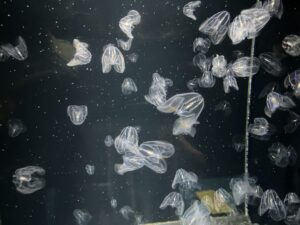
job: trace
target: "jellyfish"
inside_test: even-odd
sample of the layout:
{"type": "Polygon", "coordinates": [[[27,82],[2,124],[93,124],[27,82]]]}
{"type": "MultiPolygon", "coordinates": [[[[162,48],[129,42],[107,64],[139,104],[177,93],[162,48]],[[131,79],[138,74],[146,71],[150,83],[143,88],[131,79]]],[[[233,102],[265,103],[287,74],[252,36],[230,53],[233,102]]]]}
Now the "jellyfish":
{"type": "Polygon", "coordinates": [[[73,215],[77,224],[78,225],[86,225],[91,221],[92,217],[91,215],[87,210],[83,209],[76,209],[73,211],[73,215]]]}
{"type": "Polygon", "coordinates": [[[133,39],[132,30],[133,32],[134,27],[140,23],[141,21],[141,17],[138,11],[134,10],[130,10],[127,15],[128,16],[123,17],[119,22],[119,26],[122,31],[126,34],[128,38],[133,39]]]}
{"type": "Polygon", "coordinates": [[[184,5],[183,10],[183,14],[188,17],[194,20],[197,20],[196,16],[194,15],[194,11],[201,6],[201,1],[191,1],[184,5]]]}
{"type": "Polygon", "coordinates": [[[297,130],[300,125],[300,115],[299,115],[296,113],[292,111],[289,111],[289,115],[286,125],[284,127],[285,133],[292,133],[297,130]]]}
{"type": "Polygon", "coordinates": [[[232,111],[230,102],[229,102],[225,100],[224,100],[220,102],[214,107],[214,111],[220,111],[224,112],[225,116],[229,116],[230,115],[232,111]]]}
{"type": "Polygon", "coordinates": [[[2,62],[6,61],[9,57],[10,56],[0,45],[0,62],[2,62]]]}
{"type": "Polygon", "coordinates": [[[110,202],[112,208],[115,209],[117,206],[117,200],[114,198],[112,198],[110,202]]]}
{"type": "Polygon", "coordinates": [[[269,134],[270,130],[270,127],[268,122],[265,118],[261,117],[253,119],[255,120],[253,124],[249,124],[249,133],[259,136],[263,136],[269,134]]]}
{"type": "Polygon", "coordinates": [[[244,40],[249,37],[250,28],[253,27],[252,21],[251,21],[250,17],[249,17],[245,15],[237,15],[229,26],[228,35],[234,45],[241,43],[244,40]]]}
{"type": "Polygon", "coordinates": [[[236,90],[237,92],[239,89],[236,78],[234,75],[234,74],[231,69],[228,69],[226,76],[223,79],[223,88],[225,93],[229,93],[230,92],[230,88],[232,88],[236,90]]]}
{"type": "Polygon", "coordinates": [[[261,64],[262,68],[268,73],[274,76],[280,76],[283,72],[283,70],[282,65],[280,61],[273,53],[267,52],[265,53],[261,53],[259,56],[259,57],[261,64]]]}
{"type": "Polygon", "coordinates": [[[185,189],[190,189],[194,187],[198,182],[198,176],[193,172],[188,172],[185,170],[181,168],[176,171],[172,184],[172,188],[174,189],[181,186],[187,188],[185,189]]]}
{"type": "Polygon", "coordinates": [[[85,169],[88,175],[93,175],[95,171],[95,166],[93,165],[87,164],[85,167],[85,169]]]}
{"type": "Polygon", "coordinates": [[[195,78],[193,79],[188,81],[186,85],[189,90],[194,91],[199,85],[199,78],[195,78]]]}
{"type": "Polygon", "coordinates": [[[202,76],[198,81],[199,81],[199,87],[208,88],[210,88],[214,86],[216,81],[215,77],[213,76],[211,71],[204,71],[204,72],[202,76]]]}
{"type": "Polygon", "coordinates": [[[197,200],[195,200],[191,206],[185,211],[181,218],[182,225],[183,224],[192,225],[207,224],[211,224],[210,213],[210,211],[202,204],[197,200]]]}
{"type": "Polygon", "coordinates": [[[129,220],[130,217],[135,213],[133,209],[129,206],[126,205],[122,207],[119,211],[120,213],[123,217],[124,218],[128,220],[129,220]]]}
{"type": "Polygon", "coordinates": [[[245,137],[242,135],[237,135],[233,136],[232,140],[232,144],[236,152],[240,152],[244,150],[245,148],[245,137]]]}
{"type": "Polygon", "coordinates": [[[140,56],[136,53],[132,53],[125,56],[127,57],[127,58],[130,62],[135,63],[138,61],[139,57],[140,56]]]}
{"type": "Polygon", "coordinates": [[[261,200],[258,211],[258,214],[261,216],[267,212],[268,211],[270,217],[275,221],[280,221],[284,219],[285,219],[287,212],[286,214],[286,209],[283,202],[281,200],[275,191],[271,189],[267,189],[263,194],[261,198],[261,200]]]}
{"type": "Polygon", "coordinates": [[[111,137],[113,136],[107,135],[105,138],[104,142],[105,146],[110,147],[113,145],[114,145],[114,139],[111,137]]]}
{"type": "Polygon", "coordinates": [[[5,44],[0,47],[7,53],[7,54],[15,59],[20,60],[18,61],[22,61],[28,58],[28,52],[26,43],[24,39],[20,36],[19,36],[17,40],[17,44],[18,45],[14,46],[11,44],[5,44]]]}
{"type": "Polygon", "coordinates": [[[125,95],[129,95],[133,93],[133,92],[137,92],[137,90],[138,90],[136,85],[134,81],[130,78],[125,78],[123,81],[121,88],[122,89],[122,93],[125,95]]]}
{"type": "Polygon", "coordinates": [[[127,41],[121,40],[123,39],[118,39],[117,42],[118,47],[119,47],[125,51],[129,51],[131,48],[132,43],[133,39],[131,38],[130,37],[127,41]]]}
{"type": "Polygon", "coordinates": [[[173,145],[170,143],[163,141],[145,141],[147,142],[143,142],[139,147],[140,154],[144,156],[142,157],[159,158],[169,158],[175,153],[175,149],[173,145]]]}
{"type": "Polygon", "coordinates": [[[88,44],[84,42],[80,42],[78,39],[74,39],[73,42],[73,46],[75,47],[76,51],[74,56],[67,64],[67,66],[71,67],[80,65],[84,65],[90,63],[92,56],[92,55],[88,49],[88,44]]]}
{"type": "Polygon", "coordinates": [[[164,198],[160,206],[160,209],[164,209],[168,206],[173,207],[171,208],[176,208],[176,210],[175,212],[177,216],[181,216],[183,214],[184,210],[184,203],[183,198],[181,194],[177,192],[171,192],[164,198]]]}
{"type": "Polygon", "coordinates": [[[102,61],[102,72],[105,73],[110,73],[112,66],[116,72],[119,73],[123,73],[125,70],[125,62],[124,57],[120,50],[118,48],[111,44],[109,44],[105,46],[104,49],[101,61],[102,61]]]}
{"type": "Polygon", "coordinates": [[[194,137],[196,133],[196,129],[195,129],[194,125],[198,125],[200,123],[197,121],[197,117],[193,115],[186,117],[179,117],[179,118],[175,120],[173,127],[172,134],[176,136],[177,135],[183,134],[184,135],[189,135],[192,137],[194,137]]]}
{"type": "Polygon", "coordinates": [[[288,166],[289,165],[294,165],[297,159],[297,154],[293,147],[291,146],[289,146],[287,147],[278,142],[276,142],[269,147],[268,152],[269,152],[268,156],[272,163],[277,166],[283,168],[288,166]]]}
{"type": "Polygon", "coordinates": [[[282,0],[265,0],[263,4],[263,8],[267,10],[272,16],[276,16],[278,19],[282,19],[281,18],[283,14],[284,8],[283,10],[283,5],[282,0]]]}
{"type": "Polygon", "coordinates": [[[198,37],[197,39],[196,37],[193,43],[193,51],[195,52],[199,52],[203,54],[207,53],[211,45],[211,41],[207,38],[203,39],[205,38],[198,37]]]}
{"type": "Polygon", "coordinates": [[[139,138],[137,129],[134,127],[128,126],[124,128],[123,128],[120,134],[115,138],[114,145],[118,153],[121,154],[125,153],[129,149],[133,149],[138,147],[139,138]]]}
{"type": "Polygon", "coordinates": [[[298,98],[300,97],[300,70],[298,69],[287,75],[284,81],[284,84],[285,88],[291,87],[293,91],[294,96],[298,98]]]}
{"type": "Polygon", "coordinates": [[[88,109],[86,105],[69,105],[67,108],[67,113],[70,118],[71,122],[75,125],[82,125],[84,122],[88,114],[88,109]]]}
{"type": "Polygon", "coordinates": [[[20,168],[16,170],[14,175],[13,176],[13,181],[12,181],[15,185],[17,191],[23,194],[31,194],[45,187],[45,180],[42,175],[45,175],[45,170],[42,168],[38,166],[28,166],[26,167],[20,168]]]}
{"type": "Polygon", "coordinates": [[[232,70],[237,77],[247,77],[252,76],[258,73],[260,65],[260,62],[258,58],[254,57],[253,58],[253,62],[250,57],[240,57],[242,58],[238,58],[232,65],[230,69],[232,70]]]}
{"type": "Polygon", "coordinates": [[[292,34],[285,37],[282,42],[282,47],[286,53],[292,56],[299,56],[300,54],[300,36],[293,34],[292,34]]]}
{"type": "Polygon", "coordinates": [[[212,74],[216,77],[221,78],[225,76],[227,72],[227,61],[223,55],[216,55],[212,60],[212,74]]]}
{"type": "Polygon", "coordinates": [[[204,21],[199,27],[199,31],[209,36],[210,39],[213,44],[216,45],[223,41],[228,30],[228,28],[230,21],[230,13],[226,11],[222,11],[215,14],[209,18],[204,21]]]}
{"type": "Polygon", "coordinates": [[[282,95],[274,91],[271,91],[267,96],[265,109],[265,113],[268,117],[272,117],[272,114],[276,112],[277,109],[282,110],[284,110],[292,108],[296,105],[295,104],[293,100],[287,96],[282,95]]]}
{"type": "Polygon", "coordinates": [[[8,135],[13,138],[14,138],[27,131],[27,129],[23,122],[19,119],[10,119],[10,121],[9,119],[7,123],[8,129],[8,135]]]}

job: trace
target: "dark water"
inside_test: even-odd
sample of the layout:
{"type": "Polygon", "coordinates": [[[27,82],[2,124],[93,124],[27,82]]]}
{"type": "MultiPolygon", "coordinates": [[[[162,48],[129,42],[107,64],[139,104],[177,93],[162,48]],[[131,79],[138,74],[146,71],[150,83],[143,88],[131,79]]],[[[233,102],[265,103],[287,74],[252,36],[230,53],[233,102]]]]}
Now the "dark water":
{"type": "MultiPolygon", "coordinates": [[[[194,38],[201,36],[198,30],[200,23],[209,16],[221,10],[227,10],[235,17],[242,9],[250,7],[256,1],[224,0],[203,1],[201,8],[196,11],[197,21],[193,21],[182,14],[183,1],[120,1],[78,0],[74,2],[69,0],[57,1],[1,1],[0,6],[0,39],[2,43],[12,42],[20,35],[25,38],[29,51],[29,58],[22,62],[10,60],[0,64],[1,77],[0,88],[0,136],[0,186],[0,213],[3,225],[75,224],[72,213],[75,208],[85,208],[94,216],[90,224],[112,225],[129,223],[118,214],[119,207],[128,205],[141,214],[146,222],[164,221],[175,218],[173,210],[159,211],[159,206],[163,198],[172,191],[171,185],[176,169],[182,168],[196,173],[204,189],[223,187],[228,189],[228,179],[244,173],[244,152],[237,153],[232,146],[232,136],[244,134],[245,126],[247,87],[247,79],[238,79],[239,91],[225,95],[221,79],[210,89],[199,89],[205,100],[205,107],[200,117],[196,137],[172,136],[172,128],[175,116],[158,112],[154,107],[145,101],[144,96],[148,92],[152,79],[152,73],[156,72],[173,80],[174,86],[168,90],[168,96],[189,91],[186,86],[186,81],[200,76],[200,71],[192,65],[193,52],[192,45],[194,38]],[[114,164],[123,162],[113,147],[107,148],[104,144],[105,135],[117,136],[125,126],[141,126],[140,141],[163,140],[173,143],[177,151],[168,161],[168,171],[162,175],[145,168],[120,176],[114,172],[114,164]],[[126,60],[126,70],[124,74],[111,73],[103,75],[100,60],[103,46],[110,43],[115,43],[116,38],[126,38],[118,26],[119,19],[127,14],[131,8],[141,12],[142,22],[134,30],[135,37],[130,53],[134,52],[140,55],[136,65],[126,60]],[[29,195],[23,195],[17,192],[11,180],[16,169],[29,165],[38,165],[46,169],[46,188],[29,195]],[[93,58],[90,64],[73,68],[65,66],[70,57],[66,54],[59,54],[50,46],[54,38],[65,40],[63,44],[68,46],[75,37],[89,44],[93,58]],[[89,114],[84,124],[80,126],[73,126],[66,114],[67,105],[88,105],[89,114]],[[7,134],[6,122],[10,118],[19,118],[26,124],[28,131],[15,138],[10,138],[7,134]],[[121,83],[125,77],[131,77],[138,86],[138,93],[128,96],[121,95],[121,83]],[[214,111],[215,105],[224,100],[231,102],[232,113],[228,116],[221,112],[214,111]],[[87,163],[95,165],[95,174],[89,177],[84,170],[87,163]],[[112,197],[118,200],[118,208],[114,211],[109,204],[112,197]]],[[[300,192],[299,162],[296,166],[283,169],[273,166],[267,157],[267,148],[275,141],[293,145],[299,153],[299,131],[286,136],[282,129],[287,117],[287,112],[279,112],[271,120],[279,129],[278,133],[268,141],[250,140],[249,170],[251,175],[256,176],[263,189],[274,188],[282,198],[289,191],[300,192]]],[[[282,21],[273,18],[256,41],[255,55],[267,51],[281,51],[280,46],[281,40],[289,33],[299,33],[299,4],[296,0],[284,1],[285,11],[282,21]]],[[[259,92],[270,80],[275,80],[282,84],[283,78],[275,78],[261,71],[253,79],[253,99],[251,119],[263,115],[264,101],[257,98],[259,92]]],[[[227,37],[220,45],[211,47],[207,55],[222,54],[230,61],[233,51],[238,49],[250,56],[251,41],[245,41],[234,47],[227,37]]],[[[299,66],[299,58],[285,57],[282,61],[289,73],[299,66]]],[[[267,217],[259,218],[254,207],[250,209],[253,221],[260,223],[264,218],[268,224],[273,224],[267,217]]],[[[299,106],[295,112],[300,112],[299,106]]]]}

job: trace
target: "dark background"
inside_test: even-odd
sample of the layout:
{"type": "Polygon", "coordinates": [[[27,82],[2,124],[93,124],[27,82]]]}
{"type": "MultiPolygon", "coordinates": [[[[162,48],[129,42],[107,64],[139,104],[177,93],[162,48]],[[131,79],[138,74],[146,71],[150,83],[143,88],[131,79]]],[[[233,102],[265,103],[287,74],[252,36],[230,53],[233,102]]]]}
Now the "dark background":
{"type": "MultiPolygon", "coordinates": [[[[163,198],[172,191],[171,185],[176,169],[181,168],[195,172],[199,177],[199,182],[204,189],[223,187],[228,189],[228,180],[233,177],[242,175],[244,170],[244,153],[235,151],[232,146],[232,136],[244,134],[247,90],[247,79],[238,79],[240,91],[224,95],[222,82],[219,78],[212,89],[199,89],[205,100],[205,107],[200,117],[196,137],[183,136],[175,137],[171,133],[176,116],[161,113],[144,100],[152,80],[152,73],[156,72],[173,80],[174,84],[168,91],[168,96],[189,91],[186,86],[187,81],[201,75],[199,70],[192,65],[193,52],[192,45],[194,38],[204,36],[198,32],[198,25],[208,17],[221,10],[228,10],[234,18],[242,9],[249,8],[256,1],[224,0],[203,1],[201,7],[196,11],[197,21],[193,21],[182,14],[182,6],[186,3],[178,0],[168,1],[155,0],[149,1],[101,1],[97,0],[57,1],[48,0],[40,1],[11,1],[0,2],[0,43],[13,43],[20,34],[25,39],[29,52],[29,58],[22,62],[11,59],[0,64],[1,77],[0,88],[0,211],[3,225],[75,224],[72,213],[75,208],[86,209],[92,214],[93,218],[90,224],[99,224],[110,225],[127,223],[118,212],[121,206],[129,205],[143,216],[145,222],[165,221],[175,219],[173,209],[159,210],[159,206],[163,198]],[[114,164],[123,161],[113,147],[107,148],[104,144],[105,135],[117,136],[124,126],[141,126],[140,141],[163,140],[173,143],[177,153],[167,160],[168,170],[163,176],[145,168],[119,176],[114,171],[114,164]],[[117,25],[119,21],[131,8],[141,12],[142,21],[133,32],[135,38],[131,50],[125,54],[134,52],[140,55],[136,65],[126,61],[126,70],[124,74],[111,73],[102,75],[101,56],[103,47],[107,44],[116,42],[116,38],[126,38],[117,25]],[[15,169],[30,165],[38,165],[46,170],[46,188],[29,195],[22,195],[16,191],[12,179],[15,169]],[[88,43],[93,56],[91,64],[70,69],[65,65],[70,59],[67,53],[63,54],[54,49],[51,43],[55,38],[65,40],[60,42],[62,47],[69,46],[74,38],[88,43]],[[67,105],[88,105],[88,117],[82,126],[73,126],[66,113],[67,105]],[[19,118],[26,124],[28,131],[15,138],[8,137],[6,124],[9,118],[19,118]],[[138,93],[128,96],[121,95],[121,83],[125,77],[131,77],[138,86],[138,93]],[[224,100],[231,102],[232,112],[228,117],[222,112],[214,110],[215,105],[224,100]],[[87,163],[95,165],[95,173],[92,177],[87,175],[84,168],[87,163]],[[111,197],[117,199],[118,205],[116,211],[110,208],[111,197]]],[[[280,141],[284,144],[291,145],[299,152],[299,130],[290,135],[284,134],[283,127],[287,118],[287,112],[277,112],[270,121],[277,127],[277,133],[268,141],[250,140],[249,170],[251,175],[256,176],[263,189],[274,188],[282,199],[287,192],[300,190],[299,161],[296,166],[283,169],[272,165],[267,156],[267,149],[274,141],[280,141]]],[[[287,73],[298,68],[299,58],[285,56],[280,46],[283,38],[290,33],[299,34],[299,0],[284,0],[285,11],[282,20],[274,18],[270,21],[256,40],[255,55],[272,50],[281,56],[287,73]]],[[[257,98],[260,91],[270,81],[276,81],[282,86],[283,77],[275,78],[261,70],[253,79],[253,88],[251,112],[251,122],[254,117],[263,116],[265,101],[257,98]]],[[[222,54],[230,61],[234,50],[240,50],[249,56],[251,43],[249,40],[233,47],[228,37],[220,45],[211,47],[207,55],[222,54]]],[[[254,207],[250,209],[253,222],[273,224],[266,216],[259,218],[254,207]]],[[[300,114],[299,106],[294,110],[300,114]]]]}

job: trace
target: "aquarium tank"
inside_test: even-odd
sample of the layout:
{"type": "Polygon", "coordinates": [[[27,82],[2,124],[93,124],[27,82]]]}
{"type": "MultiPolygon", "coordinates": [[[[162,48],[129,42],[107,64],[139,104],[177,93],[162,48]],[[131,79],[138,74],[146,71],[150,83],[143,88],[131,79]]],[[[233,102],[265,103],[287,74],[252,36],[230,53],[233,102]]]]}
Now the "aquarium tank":
{"type": "Polygon", "coordinates": [[[0,225],[252,225],[300,225],[300,166],[299,161],[300,141],[300,2],[296,0],[121,0],[1,0],[0,5],[0,177],[0,225]]]}

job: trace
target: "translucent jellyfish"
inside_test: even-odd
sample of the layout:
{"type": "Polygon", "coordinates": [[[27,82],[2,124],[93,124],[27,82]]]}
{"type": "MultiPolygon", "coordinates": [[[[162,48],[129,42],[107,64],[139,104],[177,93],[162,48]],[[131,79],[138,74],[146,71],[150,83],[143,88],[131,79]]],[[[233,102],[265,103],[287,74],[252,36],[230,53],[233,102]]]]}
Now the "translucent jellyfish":
{"type": "Polygon", "coordinates": [[[299,115],[296,113],[292,111],[289,111],[289,115],[286,125],[284,127],[285,133],[292,133],[297,130],[300,125],[300,115],[299,115]]]}
{"type": "Polygon", "coordinates": [[[93,175],[95,171],[95,166],[93,165],[87,164],[85,167],[85,169],[88,175],[93,175]]]}
{"type": "Polygon", "coordinates": [[[205,38],[198,37],[197,39],[196,37],[193,43],[193,51],[195,52],[199,52],[203,54],[207,53],[211,45],[211,41],[207,38],[203,39],[205,38]]]}
{"type": "Polygon", "coordinates": [[[225,116],[229,116],[230,115],[232,111],[230,102],[229,102],[225,100],[221,101],[217,104],[215,105],[214,110],[214,111],[218,112],[219,111],[224,112],[225,116]]]}
{"type": "Polygon", "coordinates": [[[291,87],[295,96],[295,97],[300,98],[300,70],[298,69],[287,75],[284,81],[284,84],[285,88],[291,87]]]}
{"type": "Polygon", "coordinates": [[[142,155],[147,158],[149,157],[152,158],[169,158],[175,153],[175,149],[174,146],[170,143],[163,141],[145,141],[147,142],[143,142],[139,147],[139,150],[142,155]]]}
{"type": "Polygon", "coordinates": [[[259,59],[255,57],[253,58],[253,62],[251,62],[251,58],[249,57],[243,57],[238,59],[232,64],[231,68],[235,75],[239,77],[247,77],[255,75],[259,70],[260,65],[260,61],[259,59]]]}
{"type": "Polygon", "coordinates": [[[284,199],[284,204],[287,205],[292,204],[296,204],[300,203],[300,199],[298,195],[296,193],[290,192],[291,193],[287,193],[284,199]]]}
{"type": "Polygon", "coordinates": [[[226,189],[220,188],[219,189],[215,191],[214,196],[214,208],[215,208],[219,211],[223,210],[221,209],[227,206],[230,206],[231,211],[237,211],[232,195],[225,190],[226,189]]]}
{"type": "Polygon", "coordinates": [[[193,60],[193,64],[201,70],[202,72],[209,71],[211,66],[212,61],[211,59],[206,57],[204,54],[200,53],[199,53],[195,56],[194,56],[193,60]]]}
{"type": "Polygon", "coordinates": [[[203,75],[202,76],[199,80],[199,87],[208,88],[210,88],[214,86],[216,81],[215,77],[213,76],[211,71],[204,71],[203,75]]]}
{"type": "Polygon", "coordinates": [[[261,53],[259,56],[259,57],[261,64],[262,68],[268,73],[274,76],[280,76],[283,72],[282,65],[280,61],[273,53],[267,52],[265,53],[261,53]]]}
{"type": "Polygon", "coordinates": [[[223,88],[225,93],[229,93],[230,92],[230,88],[232,88],[236,90],[237,92],[239,89],[236,78],[234,75],[235,74],[231,71],[228,71],[226,75],[223,79],[223,88]]]}
{"type": "Polygon", "coordinates": [[[8,135],[13,138],[19,136],[21,134],[26,132],[27,130],[26,126],[24,124],[21,120],[17,119],[10,119],[10,121],[9,119],[7,123],[8,129],[8,135]]]}
{"type": "Polygon", "coordinates": [[[249,128],[248,128],[249,133],[259,136],[263,136],[269,134],[270,130],[270,127],[268,122],[265,118],[261,117],[253,119],[255,120],[253,124],[249,124],[249,128]]]}
{"type": "Polygon", "coordinates": [[[130,217],[133,216],[134,212],[135,213],[133,209],[129,206],[126,205],[122,207],[119,211],[123,218],[127,219],[128,221],[130,217]]]}
{"type": "Polygon", "coordinates": [[[229,12],[225,11],[222,11],[215,14],[209,18],[204,21],[199,27],[199,31],[209,36],[210,39],[214,45],[216,45],[223,41],[228,30],[228,28],[230,21],[230,16],[229,12]]]}
{"type": "Polygon", "coordinates": [[[74,39],[73,42],[73,46],[75,47],[76,51],[74,56],[67,64],[67,66],[71,67],[81,65],[89,64],[91,60],[92,56],[92,55],[88,49],[88,44],[84,42],[80,42],[78,39],[74,39]]]}
{"type": "Polygon", "coordinates": [[[193,79],[188,81],[187,84],[187,88],[192,91],[194,91],[199,85],[199,78],[195,78],[193,79]]]}
{"type": "Polygon", "coordinates": [[[183,14],[188,17],[194,20],[197,20],[196,16],[194,15],[194,11],[201,6],[201,1],[190,1],[192,2],[188,2],[185,6],[184,4],[183,10],[183,14]]]}
{"type": "Polygon", "coordinates": [[[27,46],[24,39],[20,36],[19,36],[17,40],[17,44],[18,45],[14,46],[11,44],[5,44],[1,46],[2,49],[7,52],[8,55],[20,61],[21,61],[25,60],[28,56],[28,53],[27,46]]]}
{"type": "Polygon", "coordinates": [[[227,72],[227,61],[223,55],[217,55],[213,58],[212,63],[212,74],[216,77],[217,77],[221,78],[225,76],[227,72]]]}
{"type": "Polygon", "coordinates": [[[132,149],[134,149],[135,150],[138,146],[139,138],[137,129],[134,127],[128,126],[124,128],[123,128],[120,134],[115,138],[114,145],[116,149],[119,154],[122,154],[132,149]]]}
{"type": "Polygon", "coordinates": [[[2,48],[0,45],[0,62],[4,62],[5,61],[9,58],[9,54],[3,49],[2,48]]]}
{"type": "Polygon", "coordinates": [[[182,224],[187,225],[198,225],[203,224],[207,225],[211,224],[210,217],[210,213],[208,209],[202,204],[198,201],[197,200],[193,202],[193,203],[184,213],[181,218],[181,220],[182,224]]]}
{"type": "Polygon", "coordinates": [[[111,44],[109,44],[105,46],[104,49],[101,61],[102,61],[102,72],[105,73],[110,73],[112,66],[116,72],[119,73],[123,73],[125,70],[125,62],[124,57],[120,50],[118,48],[111,44]]]}
{"type": "Polygon", "coordinates": [[[245,148],[245,137],[242,135],[235,135],[234,137],[233,135],[232,142],[233,146],[236,151],[236,152],[240,152],[244,150],[245,148]]]}
{"type": "Polygon", "coordinates": [[[248,38],[250,30],[250,29],[253,25],[251,20],[248,16],[244,15],[237,15],[229,26],[228,35],[234,45],[237,44],[238,44],[247,38],[248,38]]]}
{"type": "Polygon", "coordinates": [[[145,165],[144,159],[138,152],[134,153],[130,152],[128,154],[128,152],[124,155],[123,156],[123,164],[115,164],[114,171],[120,175],[123,175],[128,172],[137,170],[141,168],[145,165]]]}
{"type": "Polygon", "coordinates": [[[45,170],[42,168],[38,166],[28,166],[26,167],[20,168],[16,170],[12,181],[15,185],[17,191],[23,194],[30,194],[44,188],[45,184],[45,180],[42,175],[45,175],[45,170]]]}
{"type": "Polygon", "coordinates": [[[71,122],[75,125],[82,125],[84,122],[88,114],[88,109],[86,105],[69,105],[67,108],[67,113],[70,118],[71,122]]]}
{"type": "Polygon", "coordinates": [[[114,209],[117,207],[117,200],[113,198],[112,198],[110,202],[111,207],[114,209]]]}
{"type": "Polygon", "coordinates": [[[136,85],[134,81],[130,78],[125,78],[123,81],[122,86],[121,84],[122,93],[125,95],[129,95],[133,93],[133,92],[137,92],[138,90],[136,85]]]}
{"type": "Polygon", "coordinates": [[[292,34],[285,37],[282,42],[282,47],[286,53],[292,56],[299,56],[300,54],[300,36],[292,34]]]}
{"type": "Polygon", "coordinates": [[[139,57],[140,56],[136,53],[132,53],[127,55],[126,56],[130,62],[135,63],[138,61],[139,57]]]}
{"type": "Polygon", "coordinates": [[[242,178],[235,178],[231,179],[230,183],[230,187],[232,191],[232,194],[235,204],[238,205],[242,204],[245,200],[246,195],[249,198],[260,198],[263,192],[260,186],[256,185],[256,180],[252,178],[248,177],[244,177],[242,178]]]}
{"type": "Polygon", "coordinates": [[[105,146],[110,147],[113,145],[114,145],[114,138],[113,140],[112,136],[108,135],[105,137],[104,144],[105,142],[105,146]]]}
{"type": "Polygon", "coordinates": [[[271,17],[270,13],[265,9],[260,7],[259,8],[255,7],[256,8],[252,8],[241,11],[241,15],[247,17],[248,17],[251,22],[252,23],[248,23],[249,26],[248,27],[249,32],[247,38],[250,39],[258,36],[259,33],[265,26],[269,21],[271,17]]]}
{"type": "Polygon", "coordinates": [[[267,212],[268,211],[270,217],[275,221],[279,221],[283,220],[286,216],[286,210],[285,206],[277,194],[274,190],[268,189],[263,193],[259,207],[258,212],[259,215],[261,216],[267,212]]]}
{"type": "Polygon", "coordinates": [[[200,124],[199,123],[196,116],[192,115],[193,116],[185,117],[179,117],[179,118],[175,120],[173,127],[172,134],[176,136],[177,135],[181,135],[181,134],[185,135],[189,135],[192,137],[194,137],[196,133],[196,131],[195,127],[192,126],[196,125],[200,124]]]}
{"type": "Polygon", "coordinates": [[[186,188],[193,188],[198,182],[198,177],[195,173],[191,172],[187,172],[187,171],[181,168],[177,170],[172,183],[172,188],[174,189],[178,186],[183,186],[186,188]]]}
{"type": "Polygon", "coordinates": [[[272,115],[277,109],[282,110],[290,109],[291,108],[295,106],[295,104],[292,99],[287,96],[282,95],[276,92],[272,91],[267,96],[265,109],[265,113],[268,117],[272,117],[272,115]]]}
{"type": "Polygon", "coordinates": [[[91,215],[87,210],[83,209],[76,209],[73,211],[73,215],[75,218],[75,222],[76,220],[77,225],[86,225],[91,221],[92,217],[91,215]]]}
{"type": "Polygon", "coordinates": [[[284,9],[283,8],[282,0],[265,0],[263,4],[263,8],[267,10],[272,16],[276,16],[278,19],[282,19],[281,18],[283,14],[284,9]]]}
{"type": "Polygon", "coordinates": [[[176,210],[175,212],[177,216],[181,216],[183,214],[184,210],[184,203],[183,198],[181,194],[176,192],[171,192],[165,197],[160,206],[160,209],[164,209],[168,206],[173,207],[171,208],[176,208],[176,210]]]}
{"type": "Polygon", "coordinates": [[[128,37],[129,38],[133,39],[132,30],[133,32],[134,27],[140,23],[141,21],[141,17],[138,11],[134,10],[130,10],[127,15],[128,16],[123,17],[119,22],[119,26],[120,28],[128,37]]]}
{"type": "Polygon", "coordinates": [[[163,105],[161,104],[165,103],[167,94],[167,88],[172,86],[173,84],[172,80],[168,79],[169,78],[164,78],[157,73],[154,73],[152,76],[152,83],[149,89],[148,95],[146,95],[144,96],[147,102],[156,106],[163,105]]]}
{"type": "Polygon", "coordinates": [[[129,51],[131,48],[133,39],[131,38],[130,38],[126,41],[125,41],[121,39],[117,39],[117,43],[118,47],[119,47],[125,51],[129,51]]]}
{"type": "Polygon", "coordinates": [[[283,168],[288,166],[289,165],[294,165],[296,162],[297,158],[297,154],[293,147],[291,146],[289,146],[287,147],[278,142],[271,145],[268,150],[269,153],[268,156],[272,163],[277,166],[283,168]]]}
{"type": "Polygon", "coordinates": [[[288,225],[298,225],[300,221],[300,206],[299,208],[300,201],[299,196],[295,193],[287,193],[284,199],[284,204],[286,208],[287,214],[287,215],[284,222],[288,225]]]}

